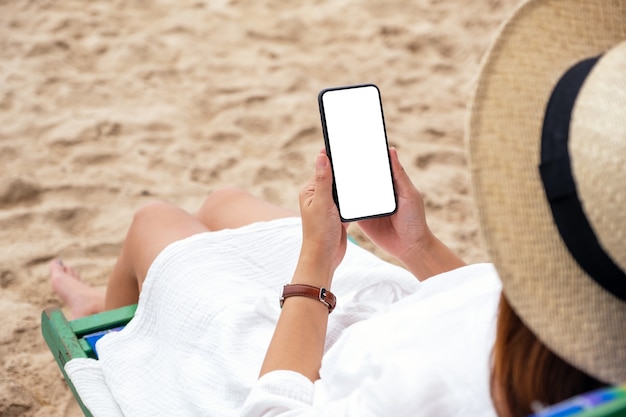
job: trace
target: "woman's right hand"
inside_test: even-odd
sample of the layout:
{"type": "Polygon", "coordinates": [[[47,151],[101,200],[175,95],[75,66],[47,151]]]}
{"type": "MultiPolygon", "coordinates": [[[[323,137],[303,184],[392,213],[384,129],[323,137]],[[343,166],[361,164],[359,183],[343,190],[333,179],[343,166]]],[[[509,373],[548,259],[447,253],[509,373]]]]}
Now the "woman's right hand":
{"type": "Polygon", "coordinates": [[[421,194],[413,184],[401,164],[396,149],[391,147],[390,152],[393,176],[397,197],[397,212],[390,216],[364,220],[357,222],[360,227],[373,243],[404,263],[403,258],[417,247],[427,246],[429,240],[434,238],[426,222],[424,203],[421,194]]]}
{"type": "Polygon", "coordinates": [[[375,244],[399,260],[420,280],[463,266],[464,262],[431,232],[426,222],[424,203],[421,194],[413,184],[399,161],[396,149],[391,147],[390,151],[394,183],[396,189],[398,204],[396,213],[390,216],[365,220],[358,222],[359,226],[375,244]]]}

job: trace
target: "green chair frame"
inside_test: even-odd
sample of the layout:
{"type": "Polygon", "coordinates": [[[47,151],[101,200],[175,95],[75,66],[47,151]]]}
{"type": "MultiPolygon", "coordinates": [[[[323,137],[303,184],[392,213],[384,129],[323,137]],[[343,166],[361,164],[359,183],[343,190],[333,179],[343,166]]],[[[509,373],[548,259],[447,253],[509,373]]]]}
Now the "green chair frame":
{"type": "Polygon", "coordinates": [[[574,417],[626,417],[626,398],[623,398],[604,405],[580,414],[574,415],[574,417]]]}
{"type": "Polygon", "coordinates": [[[58,307],[47,308],[42,312],[41,321],[42,334],[60,369],[66,381],[74,395],[81,409],[86,417],[93,417],[82,401],[75,388],[65,371],[64,366],[69,360],[77,358],[91,358],[96,359],[95,353],[87,342],[84,337],[91,334],[124,326],[133,318],[137,305],[135,304],[74,320],[68,321],[62,310],[58,307]]]}

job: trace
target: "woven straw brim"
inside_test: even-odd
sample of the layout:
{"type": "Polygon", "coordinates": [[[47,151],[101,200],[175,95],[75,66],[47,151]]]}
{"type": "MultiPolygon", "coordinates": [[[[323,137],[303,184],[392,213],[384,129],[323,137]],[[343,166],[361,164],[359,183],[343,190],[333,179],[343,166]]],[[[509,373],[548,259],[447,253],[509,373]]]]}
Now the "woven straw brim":
{"type": "MultiPolygon", "coordinates": [[[[543,117],[552,90],[559,79],[571,66],[583,59],[602,54],[626,39],[626,2],[619,0],[533,0],[522,5],[505,25],[485,59],[470,113],[467,135],[473,184],[483,235],[490,254],[502,280],[505,294],[515,310],[529,328],[553,351],[574,366],[603,381],[616,384],[626,382],[626,304],[605,291],[585,274],[571,257],[563,243],[555,226],[538,171],[543,117]]],[[[623,223],[614,226],[625,229],[623,223]]]]}

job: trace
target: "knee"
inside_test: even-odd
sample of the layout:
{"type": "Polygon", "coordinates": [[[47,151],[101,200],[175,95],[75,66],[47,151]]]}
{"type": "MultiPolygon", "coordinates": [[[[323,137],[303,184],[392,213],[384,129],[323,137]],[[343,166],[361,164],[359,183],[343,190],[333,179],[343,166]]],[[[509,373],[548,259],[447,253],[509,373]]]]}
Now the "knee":
{"type": "Polygon", "coordinates": [[[246,199],[250,194],[242,189],[231,186],[226,186],[215,190],[210,194],[206,198],[196,215],[197,218],[210,229],[215,230],[223,228],[223,223],[219,220],[231,214],[234,208],[246,203],[246,199]]]}
{"type": "Polygon", "coordinates": [[[178,210],[176,206],[162,201],[156,201],[147,203],[139,207],[134,213],[131,225],[131,229],[150,227],[154,227],[163,222],[167,217],[168,213],[170,213],[174,210],[178,210]]]}
{"type": "Polygon", "coordinates": [[[229,203],[242,197],[246,197],[250,195],[248,192],[240,188],[233,186],[225,186],[215,190],[208,195],[203,204],[203,209],[214,209],[224,205],[225,203],[229,203]]]}

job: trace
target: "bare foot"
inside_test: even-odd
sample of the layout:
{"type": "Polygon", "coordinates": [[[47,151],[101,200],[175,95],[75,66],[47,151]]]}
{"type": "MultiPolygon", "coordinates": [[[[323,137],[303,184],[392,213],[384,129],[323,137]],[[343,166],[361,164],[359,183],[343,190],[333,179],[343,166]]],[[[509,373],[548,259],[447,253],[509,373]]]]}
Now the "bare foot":
{"type": "Polygon", "coordinates": [[[72,319],[78,318],[104,311],[104,302],[105,296],[104,292],[82,281],[78,273],[70,267],[63,264],[60,259],[55,259],[50,264],[50,277],[52,288],[55,294],[69,307],[72,319]]]}

